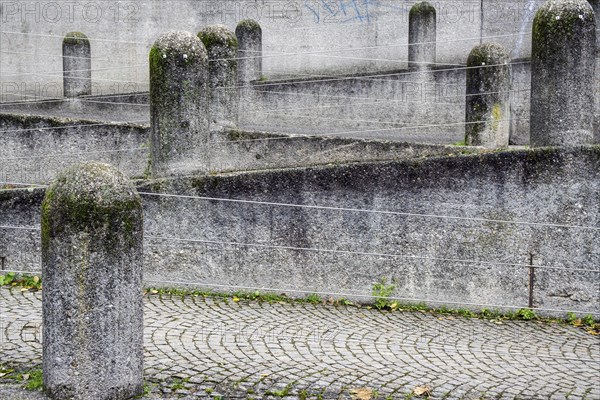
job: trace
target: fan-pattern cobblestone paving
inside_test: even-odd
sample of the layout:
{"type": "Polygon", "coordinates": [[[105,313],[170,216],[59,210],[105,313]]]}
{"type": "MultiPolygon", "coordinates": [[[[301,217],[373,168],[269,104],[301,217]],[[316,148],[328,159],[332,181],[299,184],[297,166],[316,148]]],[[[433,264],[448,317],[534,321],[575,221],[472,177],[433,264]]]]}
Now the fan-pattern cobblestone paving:
{"type": "MultiPolygon", "coordinates": [[[[354,389],[362,389],[381,399],[403,399],[418,386],[428,386],[432,391],[432,398],[473,399],[600,399],[600,339],[580,329],[558,324],[518,321],[499,322],[417,312],[383,312],[373,309],[299,303],[266,303],[189,296],[147,295],[145,299],[145,374],[152,390],[147,397],[190,398],[352,398],[354,389]]],[[[41,360],[41,292],[24,292],[17,288],[0,288],[0,364],[27,368],[39,367],[41,360]]]]}

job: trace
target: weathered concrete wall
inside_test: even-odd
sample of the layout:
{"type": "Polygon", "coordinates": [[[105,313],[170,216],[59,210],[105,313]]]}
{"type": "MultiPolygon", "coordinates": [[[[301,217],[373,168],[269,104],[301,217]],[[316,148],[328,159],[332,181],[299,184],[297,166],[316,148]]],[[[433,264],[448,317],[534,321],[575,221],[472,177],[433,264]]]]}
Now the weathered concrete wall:
{"type": "Polygon", "coordinates": [[[531,86],[530,60],[528,59],[513,60],[511,67],[511,82],[510,105],[510,113],[511,117],[510,124],[510,137],[509,144],[514,145],[525,145],[529,144],[530,123],[529,118],[531,86]]]}
{"type": "MultiPolygon", "coordinates": [[[[144,195],[146,251],[145,275],[147,280],[164,280],[250,287],[270,287],[285,290],[330,291],[370,295],[372,283],[383,277],[397,281],[396,296],[442,302],[454,302],[526,307],[529,303],[529,265],[531,258],[538,267],[535,271],[533,303],[535,307],[600,313],[598,231],[600,225],[599,202],[600,147],[571,150],[547,149],[499,152],[481,155],[320,167],[192,178],[140,184],[138,190],[268,202],[326,206],[331,208],[307,208],[144,195]],[[346,208],[390,211],[386,214],[351,211],[346,208]]],[[[37,226],[42,190],[0,193],[0,224],[37,226]]],[[[1,229],[0,238],[7,253],[18,247],[23,254],[36,252],[37,234],[1,229]]],[[[13,265],[9,257],[5,265],[13,265]]]]}
{"type": "MultiPolygon", "coordinates": [[[[148,126],[87,120],[16,114],[0,114],[0,183],[47,183],[62,169],[77,162],[94,160],[110,163],[117,166],[131,177],[140,177],[148,175],[150,130],[148,126]]],[[[393,160],[482,151],[484,150],[452,146],[445,146],[361,139],[305,137],[259,133],[249,133],[237,130],[216,134],[208,144],[202,145],[200,151],[205,156],[189,161],[198,173],[208,173],[267,169],[348,162],[393,160]]],[[[88,109],[76,111],[62,109],[60,104],[51,106],[47,104],[41,114],[63,113],[67,115],[86,115],[97,117],[103,113],[114,116],[111,104],[101,104],[100,109],[88,109]]]]}
{"type": "Polygon", "coordinates": [[[0,182],[30,183],[47,183],[61,170],[75,163],[85,161],[102,161],[116,166],[130,176],[144,176],[148,161],[148,128],[140,125],[109,123],[91,120],[76,120],[60,118],[28,116],[12,114],[0,114],[0,182]]]}
{"type": "MultiPolygon", "coordinates": [[[[401,68],[408,58],[408,14],[414,2],[401,3],[394,0],[321,1],[313,0],[214,0],[208,1],[182,0],[175,4],[146,0],[135,0],[126,2],[94,2],[90,3],[2,1],[2,33],[0,47],[4,50],[21,53],[0,59],[4,99],[12,92],[26,96],[43,96],[49,91],[62,90],[61,40],[66,31],[81,31],[90,38],[93,56],[92,63],[95,93],[105,94],[147,90],[148,74],[147,55],[153,41],[161,34],[170,30],[198,31],[209,24],[223,24],[233,30],[239,21],[246,18],[257,20],[264,29],[264,69],[268,76],[314,73],[318,74],[401,68]],[[343,49],[331,54],[330,49],[343,49]],[[25,75],[34,72],[41,75],[25,75]]],[[[464,63],[471,48],[490,35],[507,48],[512,57],[529,56],[531,21],[542,0],[509,1],[505,0],[450,1],[431,2],[436,9],[438,45],[437,63],[464,63]]]]}
{"type": "Polygon", "coordinates": [[[283,130],[287,132],[303,134],[332,134],[344,137],[362,137],[428,143],[453,143],[464,139],[465,72],[450,66],[439,66],[427,72],[417,72],[409,70],[388,71],[385,75],[372,74],[283,80],[277,81],[255,82],[251,88],[242,90],[239,124],[243,128],[277,132],[283,130]]]}
{"type": "Polygon", "coordinates": [[[33,115],[39,116],[62,117],[72,119],[82,119],[93,120],[98,119],[111,122],[131,122],[139,124],[149,124],[150,113],[149,108],[148,91],[128,94],[104,96],[84,96],[74,99],[63,99],[57,98],[40,102],[32,102],[24,101],[0,103],[0,113],[33,115]]]}
{"type": "MultiPolygon", "coordinates": [[[[384,75],[374,74],[279,80],[270,80],[263,82],[254,82],[252,86],[241,91],[242,99],[239,123],[242,128],[309,134],[331,133],[344,137],[368,137],[424,143],[453,143],[464,139],[466,86],[465,71],[451,66],[435,66],[428,74],[408,70],[388,71],[384,75]]],[[[529,145],[529,120],[531,81],[530,59],[519,58],[511,61],[510,110],[509,120],[511,145],[529,145]]],[[[597,58],[596,79],[593,83],[595,96],[594,111],[596,121],[594,125],[595,143],[600,143],[600,59],[597,58]]]]}

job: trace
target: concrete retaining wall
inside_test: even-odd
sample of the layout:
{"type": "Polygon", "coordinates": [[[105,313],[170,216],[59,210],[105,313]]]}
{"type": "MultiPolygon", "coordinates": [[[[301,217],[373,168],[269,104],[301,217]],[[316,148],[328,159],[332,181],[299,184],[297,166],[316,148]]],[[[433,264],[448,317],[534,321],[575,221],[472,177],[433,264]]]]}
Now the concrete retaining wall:
{"type": "Polygon", "coordinates": [[[420,143],[451,143],[464,140],[465,102],[465,72],[450,66],[440,66],[431,70],[420,72],[405,70],[388,71],[384,74],[372,74],[257,82],[241,92],[242,97],[239,124],[244,128],[271,131],[283,130],[293,133],[326,133],[347,137],[364,137],[408,141],[420,143]]]}
{"type": "MultiPolygon", "coordinates": [[[[138,184],[139,191],[305,205],[310,207],[216,201],[194,198],[163,197],[144,194],[146,253],[145,276],[147,280],[274,288],[282,292],[297,290],[371,294],[372,283],[384,277],[396,282],[395,296],[410,299],[427,299],[430,305],[455,302],[526,308],[530,301],[538,308],[600,313],[598,231],[600,147],[569,150],[553,149],[500,152],[478,155],[294,169],[158,181],[138,184]],[[533,296],[530,300],[530,263],[535,265],[533,296]],[[358,212],[347,209],[384,210],[391,213],[358,212]]],[[[38,226],[42,190],[6,192],[0,193],[0,225],[38,226]]],[[[25,261],[35,260],[39,235],[34,232],[0,229],[0,246],[5,257],[5,268],[36,268],[25,261]]],[[[545,311],[540,314],[565,314],[560,312],[545,311]]]]}
{"type": "Polygon", "coordinates": [[[0,153],[0,183],[47,183],[60,171],[70,165],[87,160],[103,161],[116,166],[130,176],[142,176],[147,166],[148,154],[148,128],[139,125],[108,123],[99,121],[3,114],[0,117],[0,134],[2,146],[0,153]]]}
{"type": "MultiPolygon", "coordinates": [[[[0,153],[0,183],[16,183],[31,184],[47,183],[56,176],[59,171],[74,163],[92,160],[106,162],[116,166],[131,177],[142,177],[148,174],[149,147],[149,126],[120,123],[108,123],[97,120],[86,120],[15,114],[0,114],[0,134],[2,146],[0,153]]],[[[201,150],[203,156],[194,161],[199,173],[210,173],[267,169],[349,162],[394,160],[485,151],[480,148],[470,148],[378,140],[295,136],[260,133],[250,133],[238,130],[232,130],[221,133],[215,133],[212,141],[201,150]]],[[[65,105],[55,104],[52,109],[47,103],[42,113],[52,114],[64,112],[65,105]]],[[[94,107],[83,112],[84,115],[97,116],[100,111],[94,107]]]]}

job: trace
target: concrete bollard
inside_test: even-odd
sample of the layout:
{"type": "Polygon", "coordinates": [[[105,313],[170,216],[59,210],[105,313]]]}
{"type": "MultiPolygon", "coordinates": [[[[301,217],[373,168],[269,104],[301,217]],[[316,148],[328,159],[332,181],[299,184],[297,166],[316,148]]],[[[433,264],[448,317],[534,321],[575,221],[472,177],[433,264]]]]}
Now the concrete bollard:
{"type": "Polygon", "coordinates": [[[211,121],[215,126],[210,128],[213,130],[218,130],[224,127],[237,127],[238,101],[237,78],[237,59],[238,43],[235,34],[222,25],[212,25],[207,27],[198,33],[198,37],[202,40],[207,50],[209,62],[209,86],[210,98],[209,113],[211,121]]]}
{"type": "Polygon", "coordinates": [[[43,293],[43,378],[45,391],[52,399],[105,399],[118,400],[132,397],[143,393],[143,309],[142,296],[143,230],[142,203],[136,189],[125,175],[107,164],[89,163],[74,166],[61,173],[47,190],[42,205],[41,222],[43,293]]]}
{"type": "Polygon", "coordinates": [[[419,69],[426,68],[428,63],[435,63],[436,59],[436,12],[434,7],[426,1],[422,1],[412,6],[409,13],[409,26],[408,53],[409,67],[419,69]]]}
{"type": "Polygon", "coordinates": [[[250,19],[246,19],[239,22],[236,28],[235,33],[239,45],[238,54],[238,81],[240,85],[247,85],[250,81],[259,80],[262,76],[262,31],[260,25],[255,21],[250,19]]]}
{"type": "Polygon", "coordinates": [[[65,97],[74,97],[92,94],[91,67],[91,49],[89,40],[86,35],[80,32],[71,32],[64,36],[62,47],[63,55],[63,93],[65,97]]]}
{"type": "Polygon", "coordinates": [[[208,68],[207,53],[202,42],[194,34],[187,32],[169,32],[157,39],[150,51],[149,59],[150,67],[151,154],[150,167],[153,177],[176,173],[188,173],[194,170],[193,161],[198,158],[198,151],[207,143],[209,136],[208,103],[208,68]]]}
{"type": "Polygon", "coordinates": [[[509,111],[510,72],[509,65],[510,57],[504,47],[495,43],[484,43],[473,48],[467,59],[466,82],[466,110],[465,141],[467,145],[491,147],[508,147],[510,130],[509,111]]]}
{"type": "Polygon", "coordinates": [[[594,82],[596,47],[596,25],[593,9],[586,0],[550,0],[539,8],[533,22],[532,38],[530,140],[531,146],[573,146],[593,143],[594,82]]]}

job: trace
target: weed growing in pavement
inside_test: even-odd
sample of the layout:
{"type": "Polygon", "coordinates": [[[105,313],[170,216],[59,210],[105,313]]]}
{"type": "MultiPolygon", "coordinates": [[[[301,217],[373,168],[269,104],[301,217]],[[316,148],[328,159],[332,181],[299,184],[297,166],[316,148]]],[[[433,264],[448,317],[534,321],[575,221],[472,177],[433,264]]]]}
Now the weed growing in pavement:
{"type": "Polygon", "coordinates": [[[374,306],[380,310],[392,305],[389,299],[390,296],[394,293],[396,286],[394,283],[388,284],[386,278],[382,277],[380,281],[373,283],[372,288],[372,294],[376,299],[374,306]]]}
{"type": "Polygon", "coordinates": [[[264,394],[282,398],[283,397],[285,397],[289,395],[293,386],[293,384],[291,383],[287,385],[282,389],[280,390],[269,390],[264,394]]]}
{"type": "Polygon", "coordinates": [[[4,380],[13,381],[23,385],[25,389],[33,391],[37,391],[42,390],[43,386],[43,382],[42,369],[38,368],[27,370],[23,370],[19,371],[12,368],[6,367],[0,364],[0,378],[4,380]]]}
{"type": "Polygon", "coordinates": [[[535,312],[531,309],[527,308],[522,308],[517,311],[517,316],[521,318],[519,319],[526,320],[533,320],[538,319],[538,317],[535,312]]]}
{"type": "Polygon", "coordinates": [[[0,286],[15,286],[30,290],[31,291],[36,291],[42,289],[42,282],[40,277],[36,275],[32,276],[26,274],[20,275],[13,272],[9,272],[4,275],[0,275],[0,286]]]}
{"type": "Polygon", "coordinates": [[[140,399],[144,397],[149,395],[152,391],[155,386],[155,384],[148,382],[144,381],[143,390],[144,391],[140,394],[134,397],[136,399],[140,399]]]}

